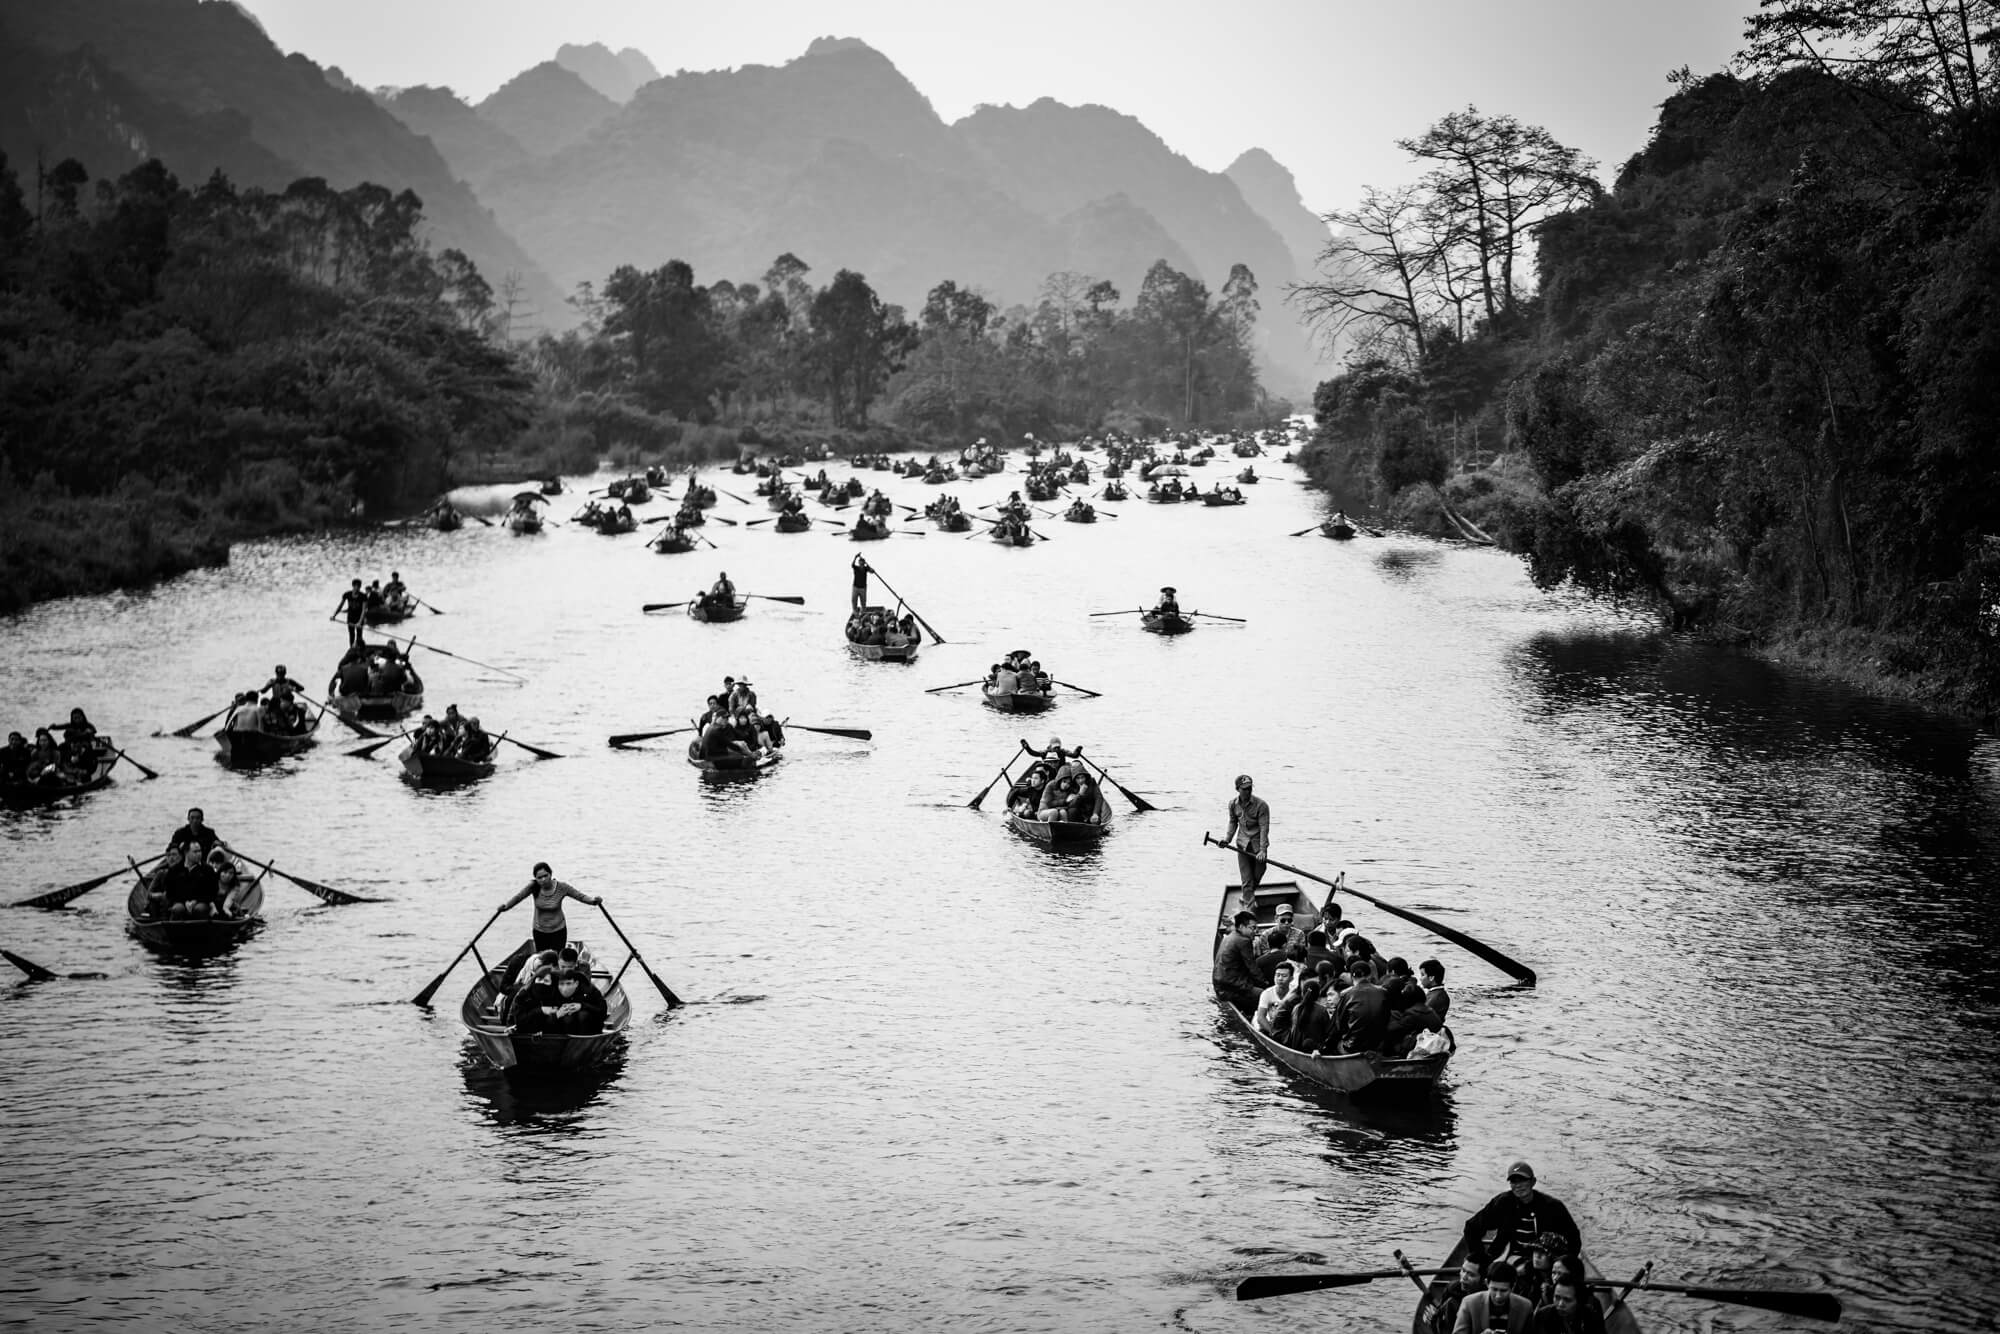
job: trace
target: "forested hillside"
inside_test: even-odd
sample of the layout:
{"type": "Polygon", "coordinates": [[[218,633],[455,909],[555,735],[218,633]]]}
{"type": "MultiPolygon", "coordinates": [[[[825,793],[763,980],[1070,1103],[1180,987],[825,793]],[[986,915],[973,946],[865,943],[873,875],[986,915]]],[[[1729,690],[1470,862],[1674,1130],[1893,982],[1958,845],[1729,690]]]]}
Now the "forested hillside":
{"type": "Polygon", "coordinates": [[[1740,73],[1678,78],[1651,139],[1604,191],[1517,123],[1468,111],[1407,146],[1438,149],[1432,172],[1411,186],[1376,192],[1346,219],[1345,274],[1312,292],[1320,316],[1367,340],[1367,352],[1319,390],[1318,472],[1353,505],[1368,498],[1418,522],[1441,512],[1437,498],[1526,557],[1536,581],[1654,603],[1672,624],[1813,656],[1991,711],[2000,693],[2000,116],[1989,54],[1975,42],[1911,45],[1897,7],[1770,5],[1756,21],[1740,73]],[[1471,187],[1504,171],[1517,182],[1539,171],[1553,203],[1512,220],[1477,211],[1471,187]],[[1833,69],[1814,54],[1828,41],[1852,42],[1865,59],[1833,69]]]}

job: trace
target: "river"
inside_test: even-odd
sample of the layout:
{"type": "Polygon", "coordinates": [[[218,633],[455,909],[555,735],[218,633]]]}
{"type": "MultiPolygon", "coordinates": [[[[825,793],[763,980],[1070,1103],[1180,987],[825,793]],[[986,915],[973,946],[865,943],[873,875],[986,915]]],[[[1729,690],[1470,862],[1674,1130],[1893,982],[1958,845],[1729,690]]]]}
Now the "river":
{"type": "MultiPolygon", "coordinates": [[[[1340,1270],[1437,1263],[1516,1157],[1572,1208],[1605,1272],[1711,1285],[1831,1287],[1857,1330],[1993,1328],[1984,1276],[2000,1262],[2000,1152],[1993,1139],[2000,1044],[2000,746],[1961,724],[1655,634],[1600,604],[1536,591],[1512,557],[1409,538],[1291,538],[1321,502],[1275,460],[1243,509],[1126,505],[1097,526],[1042,523],[1052,542],[1022,551],[933,533],[868,545],[710,524],[720,550],[665,558],[570,526],[539,537],[392,530],[239,546],[231,563],[145,592],[55,603],[2,622],[5,727],[59,719],[75,703],[151,768],[57,811],[0,815],[9,899],[89,877],[156,850],[193,804],[236,845],[305,876],[386,901],[335,908],[275,884],[262,934],[222,959],[162,960],[126,936],[116,882],[59,911],[4,914],[7,947],[81,980],[5,986],[0,1253],[8,1324],[58,1331],[182,1319],[203,1330],[506,1327],[858,1330],[1406,1329],[1416,1294],[1401,1280],[1239,1305],[1235,1280],[1320,1260],[1340,1270]],[[1453,924],[1536,968],[1535,989],[1356,900],[1346,906],[1387,952],[1446,963],[1459,1051],[1434,1104],[1396,1111],[1312,1093],[1228,1030],[1206,984],[1212,924],[1234,862],[1204,846],[1242,770],[1274,807],[1273,855],[1453,924]],[[444,613],[411,621],[430,694],[565,758],[510,753],[492,779],[458,792],[420,792],[340,737],[255,774],[223,769],[206,741],[161,737],[285,665],[322,686],[345,636],[325,619],[347,579],[394,570],[444,613]],[[688,1006],[669,1015],[641,979],[630,1049],[602,1077],[567,1089],[522,1085],[484,1069],[455,1018],[469,964],[422,1011],[408,1004],[541,859],[606,904],[688,1006]],[[1160,809],[1119,817],[1096,854],[1052,856],[967,805],[1017,745],[1058,734],[1160,809]],[[681,723],[726,674],[752,676],[766,706],[798,723],[873,728],[870,744],[795,731],[786,763],[754,783],[703,784],[671,739],[613,752],[605,736],[681,723]],[[856,549],[947,639],[907,667],[850,661],[841,632],[856,549]],[[1087,690],[1038,721],[996,715],[970,690],[930,694],[1019,646],[1087,690]],[[806,597],[718,627],[639,607],[686,597],[725,568],[743,591],[806,597]],[[1174,583],[1185,607],[1245,619],[1162,641],[1121,615],[1174,583]]],[[[1655,1294],[1636,1299],[1647,1330],[1780,1330],[1784,1317],[1655,1294]]],[[[969,503],[1001,497],[1019,473],[951,487],[969,503]]],[[[491,959],[526,930],[524,907],[481,942],[491,959]]],[[[596,914],[576,906],[571,931],[605,943],[596,914]]]]}

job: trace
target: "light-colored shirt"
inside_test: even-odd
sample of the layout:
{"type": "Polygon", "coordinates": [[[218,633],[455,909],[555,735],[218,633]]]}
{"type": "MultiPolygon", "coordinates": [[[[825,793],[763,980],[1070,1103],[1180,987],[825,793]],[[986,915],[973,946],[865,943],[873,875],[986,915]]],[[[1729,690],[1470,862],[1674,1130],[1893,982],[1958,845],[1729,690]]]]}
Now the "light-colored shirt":
{"type": "Polygon", "coordinates": [[[1224,841],[1235,840],[1239,848],[1261,856],[1268,851],[1271,815],[1268,803],[1254,795],[1232,798],[1228,807],[1230,830],[1224,841]]]}
{"type": "Polygon", "coordinates": [[[590,899],[565,882],[552,880],[544,888],[539,881],[532,881],[506,905],[510,908],[532,894],[535,904],[534,929],[548,934],[566,928],[562,904],[565,897],[588,903],[590,899]]]}

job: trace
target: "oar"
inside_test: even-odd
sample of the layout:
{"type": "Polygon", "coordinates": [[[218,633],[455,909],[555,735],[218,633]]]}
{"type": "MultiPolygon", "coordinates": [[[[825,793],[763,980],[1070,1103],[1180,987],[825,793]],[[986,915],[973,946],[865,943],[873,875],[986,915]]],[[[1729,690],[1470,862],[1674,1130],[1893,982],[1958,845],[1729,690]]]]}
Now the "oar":
{"type": "MultiPolygon", "coordinates": [[[[124,871],[115,871],[82,882],[16,902],[11,907],[58,908],[114,879],[122,876],[124,871]]],[[[137,865],[147,865],[163,859],[167,854],[163,853],[147,859],[137,865]]]]}
{"type": "MultiPolygon", "coordinates": [[[[427,651],[454,658],[485,669],[500,672],[515,677],[525,684],[526,678],[516,671],[477,660],[431,645],[420,645],[427,651]]],[[[382,637],[392,642],[404,642],[411,648],[419,646],[414,639],[400,640],[398,636],[386,634],[382,637]]]]}
{"type": "Polygon", "coordinates": [[[343,906],[361,903],[383,902],[379,898],[357,895],[343,891],[285,872],[279,871],[269,862],[259,862],[254,858],[242,853],[225,843],[229,851],[262,868],[264,872],[274,873],[321,899],[331,906],[343,906]]]}
{"type": "Polygon", "coordinates": [[[929,688],[923,693],[937,693],[984,683],[985,678],[977,679],[940,687],[929,688]]]}
{"type": "Polygon", "coordinates": [[[804,596],[792,595],[764,595],[749,593],[743,596],[803,606],[805,602],[804,596]]]}
{"type": "Polygon", "coordinates": [[[1055,680],[1054,684],[1064,686],[1088,697],[1101,697],[1102,692],[1092,691],[1061,680],[1055,680]]]}
{"type": "Polygon", "coordinates": [[[46,968],[10,951],[0,949],[0,956],[27,975],[30,981],[37,982],[56,980],[59,975],[46,968]]]}
{"type": "Polygon", "coordinates": [[[1145,812],[1158,810],[1157,808],[1136,795],[1122,785],[1092,759],[1078,751],[1075,755],[1096,770],[1103,780],[1112,784],[1134,807],[1136,811],[1145,812]]]}
{"type": "Polygon", "coordinates": [[[541,759],[559,759],[564,757],[558,754],[520,741],[504,733],[497,738],[498,741],[516,745],[541,759]]]}
{"type": "Polygon", "coordinates": [[[1408,1276],[1420,1293],[1428,1293],[1428,1286],[1422,1277],[1399,1248],[1392,1251],[1401,1271],[1408,1276]]]}
{"type": "Polygon", "coordinates": [[[719,549],[715,543],[704,535],[696,531],[694,535],[697,539],[703,542],[712,549],[719,549]]]}
{"type": "Polygon", "coordinates": [[[477,514],[471,514],[470,517],[480,524],[489,528],[494,526],[493,522],[477,514]]]}
{"type": "Polygon", "coordinates": [[[409,731],[404,731],[345,754],[349,757],[354,758],[369,758],[385,746],[410,735],[409,731]]]}
{"type": "Polygon", "coordinates": [[[864,729],[817,727],[787,722],[785,727],[865,741],[872,739],[872,731],[864,729]]]}
{"type": "Polygon", "coordinates": [[[654,972],[616,922],[608,910],[600,903],[596,905],[607,922],[632,954],[669,1008],[679,1008],[683,1003],[654,972]]]}
{"type": "Polygon", "coordinates": [[[844,530],[849,526],[846,522],[821,516],[819,521],[827,523],[844,530]]]}
{"type": "Polygon", "coordinates": [[[139,770],[149,780],[158,778],[159,774],[143,765],[131,757],[121,749],[115,751],[117,758],[124,760],[139,770]]]}
{"type": "Polygon", "coordinates": [[[726,495],[735,500],[746,505],[752,503],[733,493],[726,490],[721,490],[721,494],[726,495]]]}
{"type": "MultiPolygon", "coordinates": [[[[1830,1322],[1838,1321],[1842,1314],[1842,1304],[1833,1294],[1818,1292],[1803,1292],[1780,1289],[1727,1289],[1679,1285],[1642,1283],[1629,1285],[1631,1289],[1679,1294],[1697,1299],[1753,1307],[1830,1322]]],[[[1592,1287],[1608,1290],[1621,1285],[1594,1283],[1592,1287]]]]}
{"type": "Polygon", "coordinates": [[[234,703],[233,699],[230,704],[184,727],[173,730],[170,735],[182,738],[191,737],[194,733],[229,709],[234,703]]]}
{"type": "Polygon", "coordinates": [[[660,604],[645,604],[641,607],[643,612],[653,612],[663,610],[668,610],[687,606],[690,600],[660,604]]]}
{"type": "MultiPolygon", "coordinates": [[[[1264,1275],[1251,1276],[1240,1281],[1234,1294],[1239,1302],[1310,1291],[1367,1284],[1377,1279],[1401,1277],[1404,1269],[1385,1269],[1373,1271],[1264,1275]]],[[[1458,1272],[1454,1270],[1414,1271],[1419,1274],[1433,1275],[1458,1272]]]]}
{"type": "MultiPolygon", "coordinates": [[[[1009,777],[1009,768],[1014,757],[1010,756],[1009,760],[995,777],[968,803],[968,807],[975,810],[980,809],[983,801],[990,791],[1002,778],[1009,777]]],[[[1026,750],[1025,742],[1021,742],[1021,749],[1026,750]]]]}
{"type": "Polygon", "coordinates": [[[935,644],[942,644],[946,642],[924,618],[914,610],[900,594],[890,586],[880,573],[871,566],[871,573],[882,582],[885,589],[909,610],[911,614],[917,621],[931,636],[935,644]]]}
{"type": "Polygon", "coordinates": [[[1136,614],[1143,614],[1144,609],[1130,609],[1128,610],[1107,611],[1090,613],[1089,617],[1102,617],[1115,615],[1136,614]]]}
{"type": "Polygon", "coordinates": [[[447,967],[428,985],[413,998],[411,1003],[419,1007],[428,1007],[432,998],[451,972],[475,946],[477,942],[502,914],[505,908],[495,910],[489,919],[447,967]]]}
{"type": "MultiPolygon", "coordinates": [[[[1341,892],[1363,900],[1382,910],[1410,921],[1456,944],[1530,986],[1536,983],[1535,971],[1495,949],[1453,928],[1420,914],[1395,906],[1351,887],[1287,864],[1265,857],[1265,863],[1329,886],[1339,888],[1341,892]]],[[[1204,833],[1204,843],[1234,851],[1232,847],[1204,833]]]]}
{"type": "Polygon", "coordinates": [[[691,727],[678,727],[666,730],[614,735],[608,738],[608,744],[613,747],[622,747],[635,742],[673,735],[683,732],[696,730],[691,727]]]}
{"type": "Polygon", "coordinates": [[[1224,616],[1196,611],[1192,611],[1186,614],[1192,616],[1200,616],[1210,619],[1239,623],[1247,623],[1247,619],[1224,616]]]}
{"type": "Polygon", "coordinates": [[[678,517],[677,513],[675,514],[666,514],[647,518],[641,521],[641,526],[647,526],[655,524],[668,522],[678,517]]]}
{"type": "Polygon", "coordinates": [[[1320,525],[1317,523],[1306,529],[1289,534],[1289,536],[1294,537],[1303,536],[1315,532],[1319,530],[1320,525]]]}
{"type": "Polygon", "coordinates": [[[714,520],[727,526],[739,526],[739,522],[718,514],[712,516],[714,520]]]}
{"type": "Polygon", "coordinates": [[[424,607],[434,614],[443,615],[447,614],[433,605],[422,599],[413,597],[411,600],[417,604],[424,607]]]}
{"type": "Polygon", "coordinates": [[[300,697],[320,708],[323,714],[330,713],[338,721],[358,735],[372,739],[386,739],[383,734],[375,731],[308,696],[300,691],[300,697]]]}

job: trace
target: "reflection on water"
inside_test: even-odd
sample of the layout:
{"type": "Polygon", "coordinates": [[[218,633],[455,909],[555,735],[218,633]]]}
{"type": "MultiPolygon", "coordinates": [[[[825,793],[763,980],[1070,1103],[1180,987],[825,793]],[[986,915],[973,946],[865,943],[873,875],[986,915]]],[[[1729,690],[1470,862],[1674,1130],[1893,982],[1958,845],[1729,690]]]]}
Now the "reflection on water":
{"type": "MultiPolygon", "coordinates": [[[[1231,1300],[1233,1278],[1318,1256],[1343,1269],[1432,1262],[1520,1156],[1574,1209],[1607,1273],[1658,1259],[1670,1280],[1839,1286],[1857,1329],[1943,1329],[1988,1303],[1967,1277],[2000,1264],[2000,1156],[1991,1135],[2000,1052],[2000,777],[1994,742],[1924,714],[1639,631],[1616,611],[1535,591],[1509,557],[1406,539],[1295,540],[1312,498],[1274,485],[1240,508],[1127,506],[1119,523],[1066,526],[1048,550],[901,536],[868,554],[947,640],[904,671],[852,661],[841,638],[852,548],[822,536],[711,528],[727,552],[664,558],[566,527],[529,541],[488,529],[337,534],[239,547],[232,563],[135,596],[55,603],[8,622],[7,718],[60,718],[76,702],[164,777],[0,820],[11,897],[86,879],[154,847],[198,803],[231,840],[305,876],[384,901],[332,909],[273,878],[260,935],[219,959],[161,960],[127,937],[115,885],[58,912],[9,914],[9,949],[104,981],[7,988],[9,1145],[0,1246],[16,1318],[61,1331],[142,1318],[247,1332],[309,1314],[316,1330],[544,1322],[733,1329],[1241,1330],[1287,1320],[1361,1331],[1406,1327],[1415,1294],[1388,1282],[1252,1306],[1231,1300]],[[1346,1100],[1296,1083],[1223,1023],[1207,984],[1215,905],[1234,862],[1205,845],[1243,771],[1273,805],[1277,856],[1453,925],[1536,968],[1535,989],[1355,898],[1342,902],[1387,954],[1445,962],[1458,1050],[1437,1100],[1417,1106],[1346,1100]],[[523,673],[517,686],[440,655],[424,665],[431,695],[567,757],[510,763],[464,789],[420,790],[336,738],[258,772],[214,765],[210,740],[162,737],[282,660],[313,680],[340,655],[329,589],[397,567],[439,607],[419,638],[523,673]],[[607,905],[686,1006],[670,1019],[640,973],[626,1053],[588,1081],[548,1084],[486,1069],[456,1019],[468,960],[427,1019],[407,1005],[541,860],[607,905]],[[1161,809],[1118,817],[1098,850],[1052,853],[965,806],[1024,735],[1059,733],[1161,809]],[[607,735],[672,726],[726,675],[750,675],[780,718],[874,730],[871,744],[793,731],[784,764],[754,780],[704,784],[674,737],[612,752],[607,735]],[[1031,723],[927,687],[968,679],[1016,646],[1102,696],[1031,723]],[[809,607],[708,628],[639,612],[726,569],[742,590],[806,596],[809,607]],[[1169,585],[1190,605],[1248,621],[1170,640],[1091,615],[1169,585]]],[[[1779,1329],[1776,1318],[1664,1298],[1645,1307],[1647,1330],[1779,1329]]],[[[1006,475],[963,487],[969,504],[1005,496],[1006,475]]],[[[612,941],[600,918],[577,906],[572,934],[612,941]]],[[[518,941],[525,905],[491,939],[518,941]]]]}

